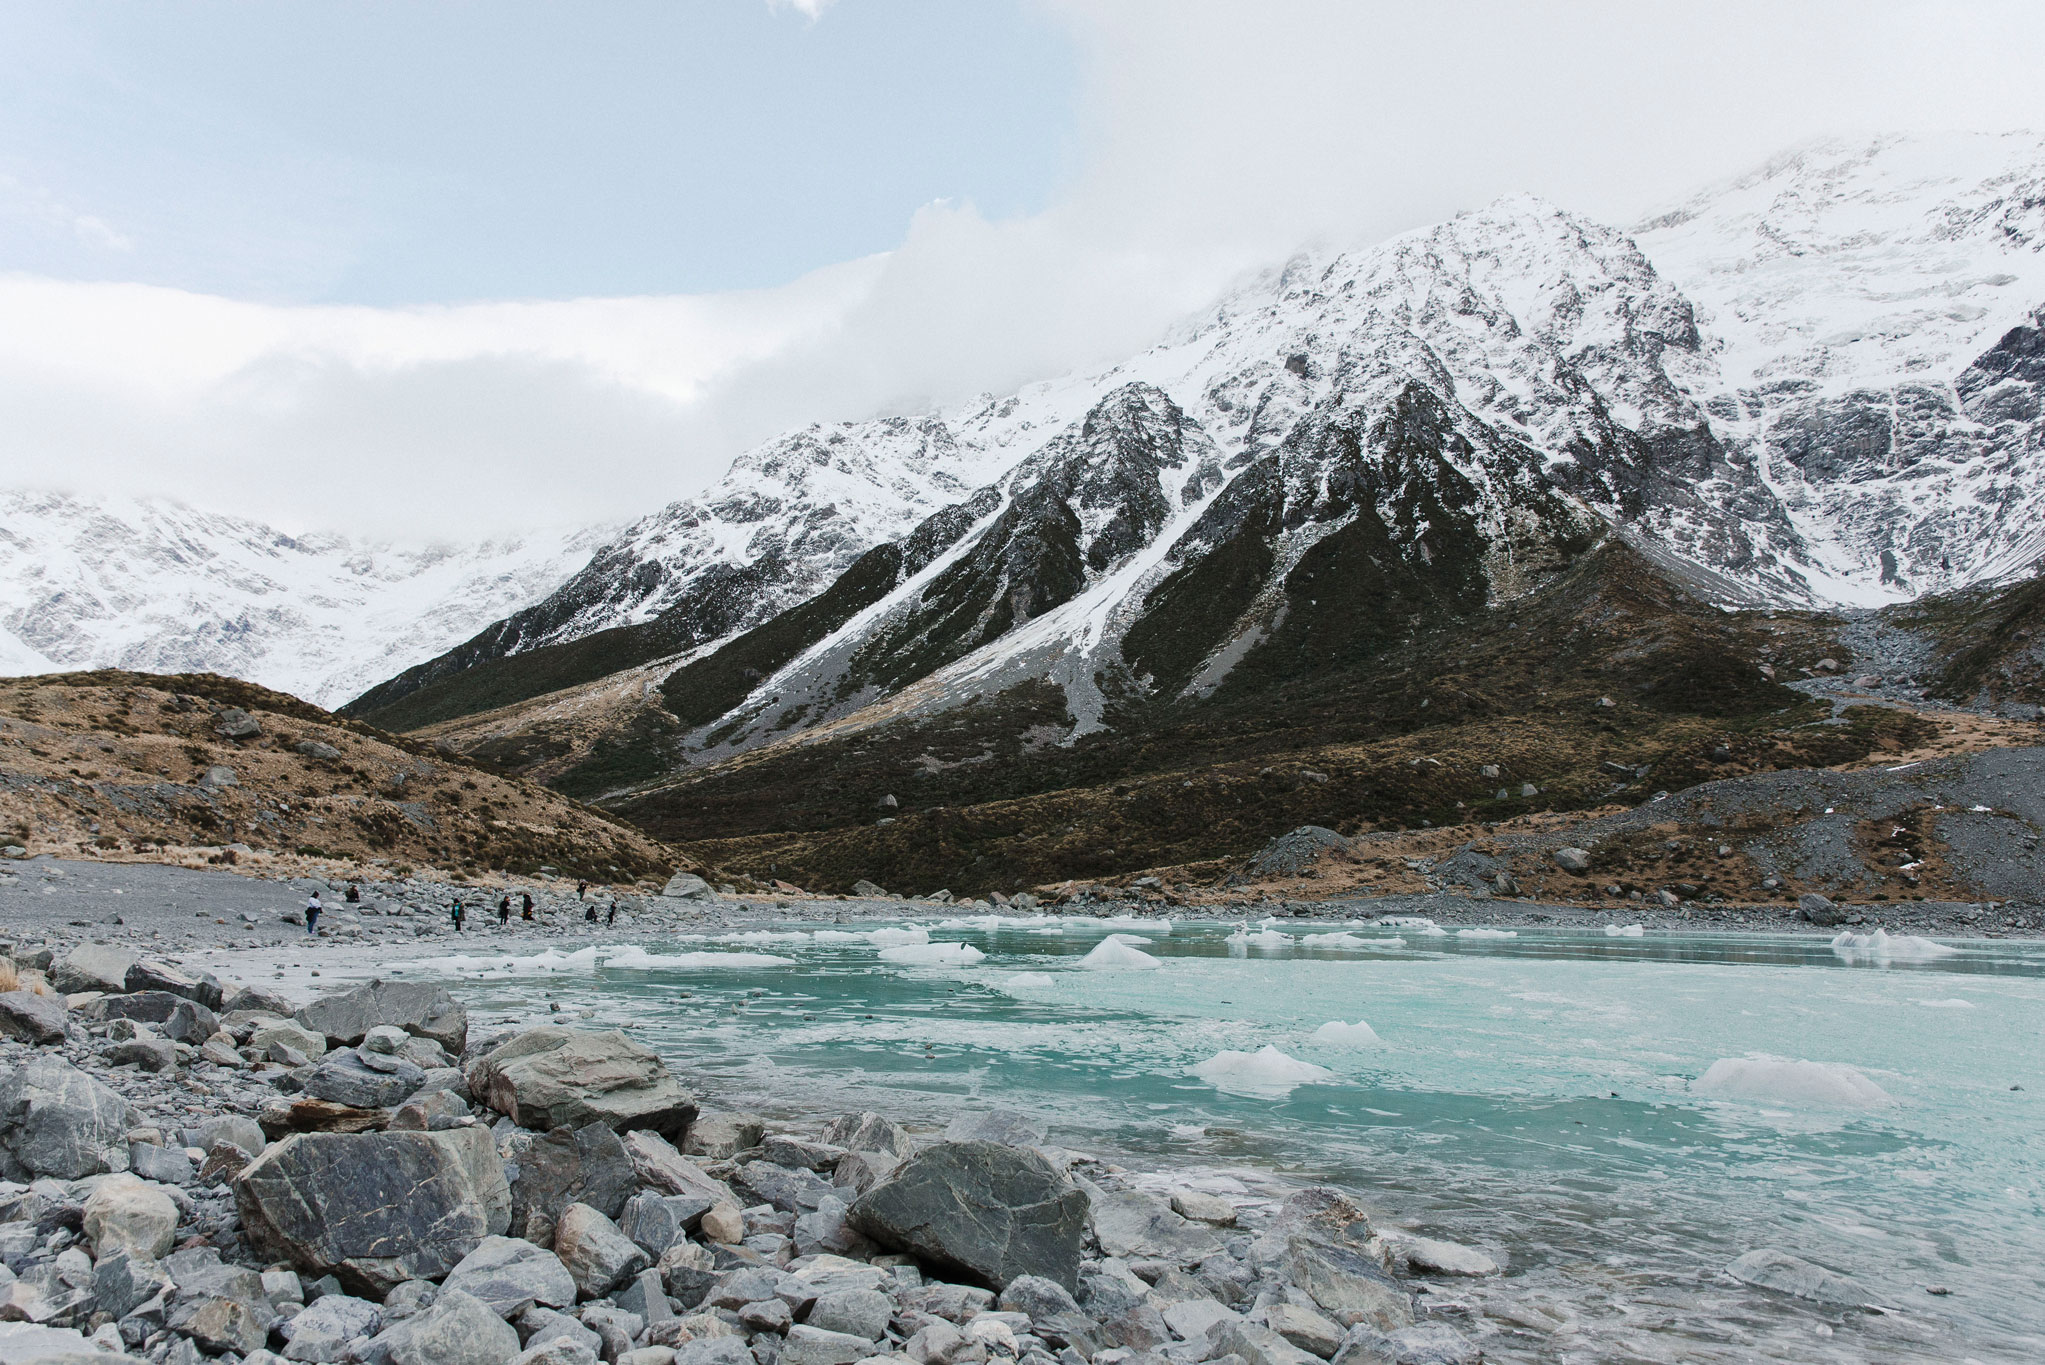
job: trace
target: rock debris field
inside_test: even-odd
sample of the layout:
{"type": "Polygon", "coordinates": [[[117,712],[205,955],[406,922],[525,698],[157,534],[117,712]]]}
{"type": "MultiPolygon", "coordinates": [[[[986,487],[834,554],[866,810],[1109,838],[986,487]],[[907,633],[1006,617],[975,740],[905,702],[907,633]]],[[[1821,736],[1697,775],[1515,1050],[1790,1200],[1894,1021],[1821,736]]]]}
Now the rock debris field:
{"type": "MultiPolygon", "coordinates": [[[[321,993],[314,966],[378,943],[443,932],[445,887],[366,885],[364,905],[334,914],[319,942],[288,921],[305,890],[216,872],[38,861],[12,863],[1,900],[0,996],[0,1361],[394,1365],[881,1365],[1431,1365],[1481,1360],[1480,1346],[1428,1307],[1455,1278],[1502,1272],[1481,1250],[1376,1227],[1350,1194],[1328,1186],[1278,1187],[1252,1198],[1224,1198],[1054,1145],[1028,1114],[971,1109],[915,1132],[879,1113],[820,1114],[778,1125],[706,1104],[630,1036],[550,1024],[482,1035],[444,987],[390,978],[321,993]]],[[[1839,1277],[1769,1249],[1728,1273],[1777,1293],[1851,1306],[1858,1291],[1839,1277]]],[[[634,927],[718,921],[731,911],[700,895],[633,904],[634,927]]],[[[572,889],[540,888],[526,935],[586,933],[572,889]]]]}

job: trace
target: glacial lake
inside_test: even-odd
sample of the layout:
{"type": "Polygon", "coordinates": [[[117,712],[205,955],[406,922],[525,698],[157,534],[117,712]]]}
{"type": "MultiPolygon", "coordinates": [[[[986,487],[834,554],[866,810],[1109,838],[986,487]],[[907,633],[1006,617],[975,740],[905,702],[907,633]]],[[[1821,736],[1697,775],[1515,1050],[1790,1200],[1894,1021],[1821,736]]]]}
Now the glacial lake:
{"type": "Polygon", "coordinates": [[[593,939],[582,949],[424,959],[398,965],[406,976],[445,978],[472,1009],[472,1029],[566,1017],[586,1026],[626,1026],[691,1080],[708,1106],[815,1115],[862,1107],[936,1124],[960,1108],[1021,1107],[1049,1123],[1052,1141],[1225,1190],[1325,1179],[1356,1189],[1386,1223],[1483,1247],[1509,1266],[1503,1278],[1438,1283],[1430,1298],[1500,1361],[2005,1361],[2045,1359],[2045,944],[1723,935],[1524,929],[1509,937],[1408,926],[1127,922],[1048,917],[805,925],[709,936],[593,939]],[[1856,1279],[1882,1312],[1820,1308],[1739,1284],[1721,1272],[1742,1251],[1772,1245],[1856,1279]]]}

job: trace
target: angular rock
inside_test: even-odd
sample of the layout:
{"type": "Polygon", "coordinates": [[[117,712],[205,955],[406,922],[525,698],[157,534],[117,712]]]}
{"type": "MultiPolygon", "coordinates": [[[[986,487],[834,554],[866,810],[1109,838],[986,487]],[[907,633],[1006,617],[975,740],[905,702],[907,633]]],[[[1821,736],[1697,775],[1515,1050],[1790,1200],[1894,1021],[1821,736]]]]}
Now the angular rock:
{"type": "Polygon", "coordinates": [[[424,1070],[400,1060],[389,1070],[369,1065],[358,1051],[352,1048],[341,1048],[329,1053],[303,1082],[304,1091],[315,1098],[356,1108],[379,1109],[393,1107],[417,1091],[424,1082],[424,1070]]]}
{"type": "Polygon", "coordinates": [[[140,1035],[109,1047],[104,1055],[107,1062],[115,1066],[132,1064],[147,1072],[162,1072],[174,1070],[177,1060],[176,1045],[163,1038],[144,1035],[140,1035]]]}
{"type": "Polygon", "coordinates": [[[600,1358],[595,1349],[584,1342],[562,1336],[544,1340],[529,1347],[514,1359],[513,1365],[598,1365],[600,1358]]]}
{"type": "Polygon", "coordinates": [[[885,1335],[895,1307],[886,1295],[874,1290],[846,1289],[820,1295],[811,1306],[805,1322],[811,1326],[876,1342],[885,1335]]]}
{"type": "Polygon", "coordinates": [[[1562,870],[1573,873],[1582,873],[1589,870],[1591,863],[1591,854],[1586,850],[1575,847],[1563,847],[1555,850],[1552,856],[1555,863],[1562,870]]]}
{"type": "Polygon", "coordinates": [[[1760,1248],[1743,1254],[1727,1266],[1727,1273],[1741,1282],[1817,1303],[1838,1306],[1863,1306],[1871,1301],[1868,1293],[1851,1280],[1816,1264],[1801,1259],[1775,1248],[1760,1248]]]}
{"type": "Polygon", "coordinates": [[[452,1054],[459,1055],[466,1044],[467,1026],[466,1012],[443,987],[421,982],[376,982],[321,998],[296,1011],[295,1020],[308,1029],[325,1036],[333,1046],[351,1046],[361,1042],[369,1030],[380,1025],[395,1026],[417,1036],[431,1039],[452,1054]]]}
{"type": "Polygon", "coordinates": [[[95,1261],[93,1291],[95,1307],[116,1320],[125,1317],[156,1296],[174,1288],[170,1275],[155,1259],[132,1256],[124,1251],[102,1255],[95,1261]]]}
{"type": "Polygon", "coordinates": [[[131,1107],[119,1094],[58,1056],[39,1056],[0,1078],[0,1144],[28,1173],[73,1180],[105,1172],[126,1170],[129,1164],[127,1132],[133,1125],[131,1107]]]}
{"type": "Polygon", "coordinates": [[[1471,1277],[1482,1277],[1500,1274],[1501,1268],[1493,1258],[1482,1251],[1453,1242],[1421,1237],[1404,1237],[1399,1240],[1398,1248],[1405,1258],[1409,1269],[1417,1274],[1471,1277]]]}
{"type": "Polygon", "coordinates": [[[1099,1324],[1083,1311],[1066,1287],[1040,1276],[1026,1275],[1013,1279],[1002,1292],[999,1302],[1001,1311],[1023,1313],[1029,1317],[1034,1332],[1058,1347],[1071,1347],[1089,1359],[1098,1347],[1101,1335],[1099,1324]]]}
{"type": "Polygon", "coordinates": [[[823,1142],[848,1151],[883,1153],[904,1158],[911,1154],[913,1145],[906,1131],[898,1124],[879,1114],[868,1111],[844,1115],[827,1126],[822,1135],[823,1142]]]}
{"type": "Polygon", "coordinates": [[[1344,1330],[1332,1321],[1316,1311],[1288,1302],[1278,1302],[1264,1309],[1266,1325],[1295,1347],[1323,1360],[1331,1358],[1344,1342],[1344,1330]]]}
{"type": "Polygon", "coordinates": [[[1250,1365],[1313,1365],[1317,1358],[1295,1346],[1274,1330],[1240,1319],[1219,1323],[1209,1335],[1210,1351],[1216,1355],[1235,1355],[1250,1365]]]}
{"type": "Polygon", "coordinates": [[[760,1145],[765,1125],[757,1116],[742,1113],[703,1111],[692,1121],[680,1148],[685,1155],[706,1157],[714,1160],[731,1158],[739,1152],[760,1145]]]}
{"type": "Polygon", "coordinates": [[[1094,1232],[1105,1255],[1127,1259],[1162,1259],[1189,1266],[1222,1250],[1222,1242],[1210,1228],[1182,1217],[1164,1200],[1151,1195],[1124,1191],[1107,1191],[1092,1187],[1088,1188],[1094,1232]]]}
{"type": "Polygon", "coordinates": [[[572,1275],[554,1252],[523,1239],[489,1235],[455,1266],[443,1283],[443,1288],[465,1292],[487,1305],[505,1319],[517,1317],[535,1304],[558,1309],[570,1307],[576,1301],[577,1287],[572,1275]]]}
{"type": "Polygon", "coordinates": [[[1287,1243],[1284,1264],[1293,1284],[1308,1295],[1326,1313],[1344,1328],[1365,1322],[1381,1332],[1389,1332],[1412,1322],[1411,1302],[1405,1292],[1373,1257],[1349,1247],[1294,1235],[1287,1243]]]}
{"type": "Polygon", "coordinates": [[[649,1326],[655,1323],[672,1319],[674,1315],[666,1293],[662,1274],[657,1269],[648,1269],[636,1273],[613,1297],[619,1308],[638,1317],[649,1326]]]}
{"type": "Polygon", "coordinates": [[[587,1299],[607,1295],[626,1279],[651,1265],[651,1257],[599,1211],[585,1204],[570,1204],[561,1212],[556,1225],[554,1252],[567,1268],[579,1292],[587,1299]]]}
{"type": "Polygon", "coordinates": [[[695,901],[710,901],[715,899],[715,892],[702,877],[686,872],[677,872],[667,882],[660,893],[663,897],[695,901]]]}
{"type": "Polygon", "coordinates": [[[78,1012],[84,1018],[104,1021],[127,1020],[154,1025],[161,1025],[182,1005],[190,1004],[183,997],[160,991],[146,991],[132,994],[103,995],[80,1006],[78,1012]]]}
{"type": "Polygon", "coordinates": [[[686,1130],[697,1109],[693,1099],[656,1055],[618,1030],[600,1033],[555,1026],[543,1026],[520,1033],[475,1061],[466,1069],[469,1089],[479,1102],[512,1118],[519,1126],[544,1131],[601,1122],[620,1132],[648,1128],[672,1140],[686,1130]]]}
{"type": "Polygon", "coordinates": [[[240,985],[231,987],[223,987],[222,998],[214,1008],[222,1013],[257,1012],[287,1020],[294,1012],[294,1006],[282,997],[254,986],[240,985]]]}
{"type": "Polygon", "coordinates": [[[328,1046],[325,1036],[290,1020],[281,1020],[254,1029],[247,1040],[249,1046],[266,1055],[272,1047],[280,1045],[288,1047],[309,1059],[318,1059],[326,1054],[328,1046]]]}
{"type": "Polygon", "coordinates": [[[602,1338],[565,1312],[535,1306],[521,1314],[515,1324],[517,1332],[529,1349],[550,1342],[563,1339],[582,1345],[593,1354],[601,1350],[602,1338]]]}
{"type": "Polygon", "coordinates": [[[589,1205],[613,1220],[619,1216],[638,1183],[637,1167],[617,1134],[603,1123],[589,1123],[578,1129],[558,1128],[541,1136],[513,1144],[512,1151],[518,1174],[512,1185],[512,1235],[551,1245],[554,1224],[563,1209],[574,1202],[589,1205]]]}
{"type": "Polygon", "coordinates": [[[160,1026],[160,1031],[166,1038],[193,1046],[200,1046],[219,1031],[218,1020],[212,1010],[195,1001],[186,1000],[172,1009],[160,1026]]]}
{"type": "Polygon", "coordinates": [[[1799,898],[1799,916],[1820,927],[1835,927],[1846,922],[1849,913],[1824,896],[1814,892],[1805,892],[1799,898]]]}
{"type": "Polygon", "coordinates": [[[166,1322],[172,1330],[189,1336],[205,1351],[216,1354],[231,1351],[245,1355],[263,1346],[278,1316],[274,1308],[258,1294],[191,1293],[187,1286],[180,1282],[179,1295],[166,1322]]]}
{"type": "Polygon", "coordinates": [[[657,1259],[686,1235],[690,1228],[698,1224],[711,1205],[707,1199],[695,1196],[664,1195],[652,1190],[642,1190],[626,1201],[619,1218],[620,1229],[651,1256],[657,1259]]]}
{"type": "Polygon", "coordinates": [[[983,1141],[937,1143],[909,1159],[892,1176],[863,1194],[847,1213],[852,1225],[879,1244],[913,1254],[929,1265],[999,1289],[1020,1275],[1040,1275],[1070,1289],[1076,1287],[1080,1246],[1087,1222],[1088,1196],[1045,1158],[1034,1151],[983,1141]]]}
{"type": "Polygon", "coordinates": [[[241,708],[230,706],[217,712],[215,730],[224,737],[237,740],[257,737],[263,733],[261,723],[241,708]]]}
{"type": "Polygon", "coordinates": [[[829,1172],[846,1153],[845,1149],[830,1144],[813,1142],[788,1135],[777,1134],[764,1137],[762,1144],[762,1160],[777,1166],[814,1172],[829,1172]]]}
{"type": "Polygon", "coordinates": [[[218,1010],[224,994],[221,984],[211,973],[190,970],[151,960],[140,960],[130,967],[125,975],[124,988],[127,992],[159,991],[179,995],[211,1010],[218,1010]]]}
{"type": "Polygon", "coordinates": [[[121,1252],[135,1258],[155,1260],[169,1253],[180,1218],[178,1208],[162,1189],[127,1174],[114,1174],[102,1180],[83,1206],[82,1227],[98,1258],[121,1252]]]}
{"type": "Polygon", "coordinates": [[[0,1360],[10,1365],[144,1365],[142,1358],[121,1352],[106,1350],[77,1330],[39,1325],[28,1322],[0,1322],[0,1360]]]}
{"type": "Polygon", "coordinates": [[[874,1342],[866,1338],[823,1329],[804,1324],[791,1327],[784,1340],[778,1359],[781,1365],[850,1365],[876,1353],[874,1342]]]}
{"type": "Polygon", "coordinates": [[[75,947],[54,963],[49,973],[50,982],[59,992],[67,995],[94,991],[115,994],[125,993],[127,973],[138,961],[134,954],[113,946],[87,943],[75,947]]]}
{"type": "Polygon", "coordinates": [[[289,1342],[283,1354],[287,1360],[307,1362],[329,1362],[343,1360],[348,1343],[355,1339],[375,1336],[382,1326],[382,1314],[377,1304],[345,1294],[328,1294],[282,1323],[278,1330],[289,1342]]]}
{"type": "Polygon", "coordinates": [[[376,1297],[401,1280],[442,1277],[490,1235],[504,1233],[510,1216],[510,1194],[498,1155],[486,1129],[472,1127],[425,1133],[299,1134],[272,1145],[233,1181],[244,1235],[258,1254],[273,1260],[289,1260],[303,1276],[337,1275],[344,1287],[376,1297]]]}
{"type": "Polygon", "coordinates": [[[442,1290],[431,1307],[388,1328],[370,1342],[372,1357],[396,1365],[506,1365],[521,1353],[519,1334],[490,1308],[464,1292],[442,1290]]]}
{"type": "Polygon", "coordinates": [[[785,1167],[766,1161],[752,1161],[741,1167],[736,1177],[737,1183],[757,1197],[757,1201],[790,1213],[816,1208],[822,1200],[831,1196],[832,1185],[810,1170],[785,1167]]]}
{"type": "Polygon", "coordinates": [[[39,995],[27,990],[0,992],[0,1035],[37,1045],[59,1043],[65,1039],[68,1014],[63,997],[53,995],[39,995]]]}
{"type": "Polygon", "coordinates": [[[755,1365],[755,1358],[741,1339],[735,1336],[701,1338],[687,1341],[675,1350],[673,1365],[755,1365]]]}
{"type": "Polygon", "coordinates": [[[261,1154],[268,1142],[257,1122],[240,1115],[223,1115],[204,1120],[188,1131],[190,1138],[187,1145],[210,1151],[216,1143],[225,1141],[253,1156],[261,1154]]]}

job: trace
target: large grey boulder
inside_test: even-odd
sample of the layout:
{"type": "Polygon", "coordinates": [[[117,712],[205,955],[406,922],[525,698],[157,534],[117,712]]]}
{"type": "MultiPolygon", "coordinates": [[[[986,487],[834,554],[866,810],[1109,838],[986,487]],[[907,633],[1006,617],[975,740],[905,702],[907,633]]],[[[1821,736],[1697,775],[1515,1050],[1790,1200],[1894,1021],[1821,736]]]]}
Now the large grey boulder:
{"type": "Polygon", "coordinates": [[[33,1044],[49,1044],[62,1042],[66,1036],[67,1010],[63,998],[50,995],[38,995],[26,989],[0,993],[0,1035],[33,1044]]]}
{"type": "Polygon", "coordinates": [[[1449,1324],[1441,1322],[1425,1322],[1381,1333],[1362,1323],[1350,1330],[1333,1358],[1334,1365],[1478,1365],[1485,1358],[1479,1347],[1449,1324]]]}
{"type": "Polygon", "coordinates": [[[0,1361],[10,1365],[144,1365],[142,1358],[119,1352],[107,1351],[75,1329],[45,1326],[26,1322],[0,1322],[0,1361]]]}
{"type": "Polygon", "coordinates": [[[1107,1191],[1090,1186],[1091,1216],[1096,1236],[1105,1255],[1131,1260],[1162,1259],[1189,1266],[1224,1249],[1221,1240],[1208,1226],[1190,1221],[1173,1210],[1165,1199],[1137,1192],[1107,1191]]]}
{"type": "Polygon", "coordinates": [[[521,1354],[518,1332],[486,1305],[467,1293],[443,1289],[429,1308],[388,1328],[370,1342],[370,1358],[385,1361],[390,1365],[507,1365],[521,1354]]]}
{"type": "Polygon", "coordinates": [[[1334,1322],[1346,1328],[1362,1323],[1380,1332],[1389,1332],[1412,1323],[1411,1301],[1405,1291],[1377,1260],[1363,1251],[1322,1238],[1295,1235],[1287,1240],[1284,1265],[1293,1284],[1308,1295],[1334,1322]]]}
{"type": "Polygon", "coordinates": [[[1035,1151],[988,1142],[939,1142],[908,1160],[887,1179],[869,1189],[849,1208],[848,1221],[863,1234],[885,1247],[913,1254],[930,1266],[999,1290],[1021,1275],[1041,1275],[1070,1290],[1076,1288],[1081,1242],[1087,1225],[1088,1197],[1051,1162],[1035,1151]]]}
{"type": "Polygon", "coordinates": [[[77,946],[53,964],[49,975],[53,987],[66,994],[89,992],[120,993],[126,991],[126,976],[138,960],[134,954],[113,946],[87,943],[77,946]]]}
{"type": "Polygon", "coordinates": [[[913,1147],[908,1134],[900,1125],[876,1113],[865,1111],[844,1115],[826,1127],[822,1135],[822,1142],[850,1151],[883,1153],[903,1157],[911,1153],[913,1147]]]}
{"type": "Polygon", "coordinates": [[[711,1200],[699,1196],[665,1195],[653,1190],[643,1190],[628,1198],[618,1218],[621,1230],[652,1257],[658,1259],[672,1246],[685,1238],[688,1232],[712,1206],[711,1200]]]}
{"type": "Polygon", "coordinates": [[[676,872],[664,886],[661,893],[663,897],[696,901],[709,901],[715,899],[715,892],[701,876],[685,872],[676,872]]]}
{"type": "Polygon", "coordinates": [[[561,1128],[525,1140],[514,1139],[508,1151],[518,1171],[512,1185],[512,1235],[551,1245],[554,1225],[562,1210],[572,1203],[587,1204],[616,1220],[639,1184],[636,1166],[617,1134],[603,1123],[589,1123],[576,1130],[561,1128]]]}
{"type": "Polygon", "coordinates": [[[83,1205],[82,1228],[93,1245],[95,1259],[122,1252],[138,1258],[157,1259],[170,1252],[180,1217],[178,1208],[162,1189],[127,1174],[112,1174],[101,1181],[83,1205]]]}
{"type": "Polygon", "coordinates": [[[761,1144],[765,1123],[757,1116],[744,1113],[701,1110],[691,1123],[682,1146],[683,1154],[716,1160],[729,1158],[740,1152],[761,1144]]]}
{"type": "Polygon", "coordinates": [[[488,1236],[505,1232],[510,1216],[509,1189],[496,1147],[483,1127],[467,1127],[435,1132],[305,1133],[274,1143],[233,1181],[245,1238],[262,1258],[289,1261],[303,1275],[314,1278],[333,1273],[350,1290],[376,1297],[403,1280],[444,1276],[488,1236]]]}
{"type": "Polygon", "coordinates": [[[515,1318],[536,1304],[554,1308],[567,1308],[575,1302],[578,1287],[566,1266],[552,1251],[519,1238],[493,1236],[484,1238],[447,1276],[442,1288],[462,1291],[487,1304],[503,1318],[515,1318]]]}
{"type": "Polygon", "coordinates": [[[851,1365],[855,1362],[878,1353],[873,1341],[858,1336],[827,1330],[806,1324],[790,1327],[777,1359],[785,1365],[851,1365]]]}
{"type": "Polygon", "coordinates": [[[372,1066],[356,1048],[341,1048],[327,1054],[303,1083],[303,1090],[316,1098],[360,1108],[389,1108],[401,1103],[423,1085],[426,1073],[415,1064],[395,1058],[387,1058],[388,1066],[372,1066]]]}
{"type": "Polygon", "coordinates": [[[0,1145],[26,1172],[69,1179],[129,1169],[128,1129],[133,1126],[131,1106],[120,1094],[55,1055],[36,1058],[0,1078],[0,1145]]]}
{"type": "Polygon", "coordinates": [[[1799,898],[1799,915],[1813,924],[1823,927],[1835,927],[1846,922],[1850,913],[1823,895],[1813,892],[1805,892],[1799,898]]]}
{"type": "Polygon", "coordinates": [[[360,1044],[371,1028],[387,1024],[435,1042],[457,1057],[465,1048],[467,1032],[466,1012],[443,987],[421,982],[387,982],[379,980],[354,989],[322,997],[299,1009],[294,1017],[303,1026],[326,1037],[334,1047],[360,1044]]]}
{"type": "Polygon", "coordinates": [[[1566,872],[1581,873],[1588,871],[1591,863],[1591,854],[1585,849],[1574,847],[1563,847],[1555,850],[1552,856],[1557,866],[1566,872]]]}
{"type": "Polygon", "coordinates": [[[474,1061],[466,1070],[470,1091],[477,1101],[512,1118],[519,1126],[543,1131],[600,1122],[618,1131],[649,1129],[673,1140],[686,1130],[697,1109],[693,1097],[670,1073],[658,1056],[620,1031],[598,1032],[544,1025],[519,1034],[474,1061]]]}

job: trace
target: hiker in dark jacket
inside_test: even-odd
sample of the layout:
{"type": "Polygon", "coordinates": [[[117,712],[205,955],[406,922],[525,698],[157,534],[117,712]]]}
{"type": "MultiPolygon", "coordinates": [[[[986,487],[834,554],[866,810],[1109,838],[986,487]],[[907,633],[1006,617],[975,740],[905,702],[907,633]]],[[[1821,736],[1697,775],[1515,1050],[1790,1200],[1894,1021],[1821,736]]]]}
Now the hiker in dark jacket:
{"type": "Polygon", "coordinates": [[[598,922],[598,911],[596,905],[592,903],[586,908],[585,918],[587,922],[593,925],[598,922]]]}
{"type": "Polygon", "coordinates": [[[501,900],[498,909],[498,916],[501,927],[508,925],[510,914],[510,904],[508,896],[501,900]]]}
{"type": "Polygon", "coordinates": [[[454,929],[458,933],[462,932],[465,916],[465,908],[463,902],[459,899],[455,899],[451,908],[451,918],[454,929]]]}
{"type": "Polygon", "coordinates": [[[531,921],[534,917],[534,907],[535,903],[531,894],[527,891],[522,893],[522,920],[531,921]]]}
{"type": "Polygon", "coordinates": [[[607,926],[614,925],[618,911],[618,903],[614,898],[609,907],[606,922],[607,926]]]}

